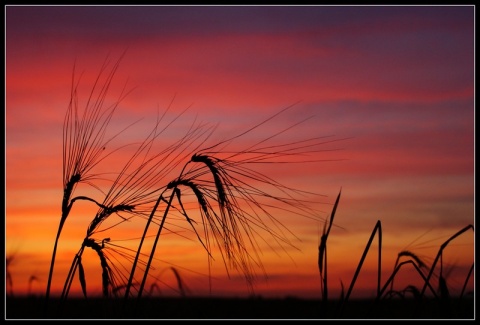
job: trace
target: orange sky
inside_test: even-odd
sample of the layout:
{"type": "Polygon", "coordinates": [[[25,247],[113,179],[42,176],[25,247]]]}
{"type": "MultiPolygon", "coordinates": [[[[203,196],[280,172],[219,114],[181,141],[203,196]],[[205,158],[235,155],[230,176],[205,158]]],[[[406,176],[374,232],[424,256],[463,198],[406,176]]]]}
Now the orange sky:
{"type": "MultiPolygon", "coordinates": [[[[330,297],[339,297],[341,284],[347,289],[377,220],[382,222],[382,283],[391,274],[398,252],[409,249],[430,266],[442,242],[474,221],[474,6],[351,6],[233,7],[211,6],[130,6],[6,6],[6,125],[6,192],[5,256],[15,256],[10,267],[14,294],[45,294],[50,260],[61,212],[62,188],[62,125],[69,102],[73,65],[80,80],[78,95],[81,109],[106,57],[110,59],[109,70],[126,49],[106,99],[109,104],[117,98],[125,84],[133,91],[121,101],[107,132],[111,135],[136,120],[140,122],[120,135],[106,150],[144,139],[153,126],[158,112],[164,112],[174,98],[165,122],[190,107],[153,146],[158,152],[184,135],[194,120],[218,128],[203,146],[235,136],[295,103],[291,109],[232,143],[230,148],[244,148],[301,121],[310,119],[264,144],[273,145],[326,136],[337,141],[316,147],[325,151],[294,158],[298,161],[319,159],[326,161],[300,164],[269,164],[247,166],[289,186],[321,194],[313,197],[314,220],[271,209],[275,216],[293,234],[284,233],[295,247],[278,247],[266,232],[259,232],[260,257],[268,279],[257,278],[255,295],[321,298],[317,258],[320,233],[341,188],[342,194],[328,242],[328,272],[330,297]]],[[[154,275],[162,294],[179,295],[171,267],[178,269],[190,295],[206,295],[209,289],[207,254],[185,221],[175,220],[173,214],[157,248],[154,275]]],[[[97,209],[86,201],[75,205],[61,235],[52,286],[53,295],[59,294],[74,256],[97,209]]],[[[451,243],[445,251],[443,262],[451,292],[458,295],[474,258],[474,235],[470,230],[451,243]]],[[[251,295],[240,272],[231,271],[229,279],[218,251],[211,269],[212,295],[243,296],[251,295]]],[[[371,297],[375,292],[377,242],[376,238],[351,296],[371,297]]],[[[94,237],[99,240],[109,235],[113,244],[137,246],[137,237],[145,225],[145,220],[137,219],[94,237]]],[[[97,256],[89,251],[84,257],[89,291],[98,293],[101,282],[97,256]]],[[[129,157],[128,147],[97,168],[98,172],[117,171],[129,157]]],[[[405,269],[394,283],[400,289],[410,284],[421,286],[418,276],[405,269]]],[[[78,187],[76,195],[100,195],[91,186],[78,187]]],[[[172,171],[164,180],[165,185],[179,175],[172,171]]],[[[190,216],[200,219],[195,205],[190,216]]],[[[77,277],[72,291],[78,295],[77,277]]]]}

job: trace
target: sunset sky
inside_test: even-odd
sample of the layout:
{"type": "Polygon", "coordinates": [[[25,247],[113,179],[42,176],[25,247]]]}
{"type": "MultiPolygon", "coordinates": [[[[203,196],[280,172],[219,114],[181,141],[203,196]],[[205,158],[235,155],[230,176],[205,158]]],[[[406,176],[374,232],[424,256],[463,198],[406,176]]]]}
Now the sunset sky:
{"type": "MultiPolygon", "coordinates": [[[[267,233],[259,232],[259,255],[269,280],[259,276],[254,293],[266,297],[321,297],[317,255],[322,230],[340,190],[341,196],[327,244],[329,297],[340,297],[341,283],[347,291],[376,221],[382,221],[382,284],[392,272],[398,252],[409,250],[431,266],[441,244],[467,225],[474,225],[474,98],[474,6],[5,6],[6,125],[5,257],[15,256],[8,268],[12,277],[14,294],[45,294],[51,256],[61,214],[62,194],[62,128],[69,103],[74,65],[80,108],[84,107],[95,79],[107,59],[106,73],[121,59],[105,101],[117,100],[125,84],[128,94],[119,104],[108,130],[110,135],[136,121],[140,121],[120,134],[106,151],[141,140],[151,131],[158,115],[170,107],[163,126],[185,110],[153,147],[159,150],[184,136],[194,121],[216,128],[204,146],[241,134],[285,108],[294,105],[265,124],[237,139],[227,148],[239,150],[267,138],[263,146],[287,144],[318,137],[325,142],[310,155],[289,157],[294,163],[251,164],[250,168],[288,186],[319,194],[313,203],[314,219],[272,209],[272,213],[291,233],[283,232],[293,246],[277,247],[267,233]],[[296,125],[273,139],[268,137],[296,125]]],[[[207,253],[184,220],[177,220],[185,229],[185,236],[167,231],[158,244],[154,271],[161,294],[178,295],[171,266],[178,271],[190,295],[208,295],[209,290],[207,253]]],[[[60,238],[51,292],[57,296],[62,290],[68,270],[97,208],[86,201],[74,205],[60,238]]],[[[459,294],[474,259],[474,234],[470,229],[449,244],[443,255],[443,271],[452,294],[459,294]]],[[[251,294],[239,272],[227,273],[220,255],[215,255],[211,270],[211,294],[223,296],[247,296],[251,294]]],[[[378,242],[375,238],[351,296],[370,297],[375,294],[378,242]]],[[[89,291],[100,291],[98,258],[94,254],[84,256],[89,291]]],[[[134,238],[146,221],[138,219],[111,231],[111,241],[134,238]]],[[[419,276],[406,266],[394,283],[399,291],[409,284],[422,287],[419,276]]],[[[128,148],[114,154],[110,163],[97,172],[114,172],[130,158],[128,148]]],[[[93,186],[77,187],[75,195],[98,195],[93,186]]],[[[76,276],[73,293],[80,293],[76,276]]],[[[473,278],[467,289],[473,291],[473,278]]]]}

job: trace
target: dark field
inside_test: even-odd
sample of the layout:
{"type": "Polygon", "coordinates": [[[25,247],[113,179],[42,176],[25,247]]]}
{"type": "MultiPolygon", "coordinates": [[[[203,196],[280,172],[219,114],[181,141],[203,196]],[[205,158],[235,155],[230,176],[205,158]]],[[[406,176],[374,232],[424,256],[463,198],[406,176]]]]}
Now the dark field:
{"type": "Polygon", "coordinates": [[[85,299],[69,299],[62,305],[58,300],[50,300],[48,313],[44,312],[45,303],[43,299],[34,297],[16,298],[8,297],[6,301],[5,312],[5,319],[147,319],[300,319],[475,319],[474,298],[453,299],[446,301],[432,300],[394,299],[381,301],[376,305],[373,300],[349,300],[341,312],[338,302],[330,301],[327,306],[323,306],[321,300],[311,300],[292,298],[279,299],[249,298],[167,298],[143,299],[138,303],[133,299],[126,304],[121,300],[85,299]]]}

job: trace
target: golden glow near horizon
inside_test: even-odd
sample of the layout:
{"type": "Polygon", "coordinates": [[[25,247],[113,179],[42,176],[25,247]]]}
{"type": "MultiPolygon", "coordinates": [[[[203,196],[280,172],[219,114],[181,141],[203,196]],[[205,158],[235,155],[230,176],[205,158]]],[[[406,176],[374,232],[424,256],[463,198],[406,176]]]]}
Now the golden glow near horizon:
{"type": "MultiPolygon", "coordinates": [[[[154,295],[180,295],[175,271],[179,272],[187,295],[298,297],[321,298],[321,290],[317,259],[321,234],[340,189],[342,193],[327,244],[330,297],[339,297],[343,286],[347,290],[377,220],[382,222],[382,284],[391,276],[399,252],[412,252],[430,268],[442,244],[466,226],[474,224],[474,86],[473,7],[327,7],[180,7],[6,6],[6,115],[5,252],[11,283],[7,278],[7,289],[18,295],[44,295],[54,242],[61,215],[62,195],[62,139],[64,119],[70,101],[73,67],[78,88],[78,107],[83,110],[105,58],[108,62],[105,77],[126,49],[105,98],[104,109],[118,100],[124,88],[128,94],[122,98],[108,126],[105,139],[119,133],[106,147],[103,155],[110,155],[90,172],[94,186],[80,184],[74,193],[102,200],[112,183],[103,180],[120,171],[160,118],[166,112],[158,130],[172,123],[154,142],[148,155],[179,152],[186,157],[177,167],[154,181],[161,187],[174,180],[192,153],[239,134],[243,136],[213,150],[212,156],[242,150],[281,152],[268,163],[240,165],[292,188],[309,193],[292,193],[312,210],[304,216],[297,215],[300,200],[289,208],[260,194],[259,202],[279,223],[275,223],[236,194],[238,207],[250,213],[249,222],[256,222],[251,239],[243,238],[257,265],[254,292],[250,291],[241,272],[225,268],[221,253],[211,241],[213,260],[210,265],[206,250],[176,204],[162,231],[145,292],[154,295]],[[191,139],[184,153],[177,148],[168,153],[161,152],[190,132],[191,139]],[[247,133],[241,134],[291,105],[289,109],[247,133]],[[280,237],[261,229],[261,220],[280,237]],[[302,156],[283,145],[302,148],[302,156]]],[[[105,244],[103,251],[119,275],[131,267],[131,257],[138,245],[149,211],[128,220],[114,214],[102,225],[104,232],[96,232],[93,238],[105,244]]],[[[93,202],[76,200],[60,237],[52,285],[52,295],[60,295],[74,257],[82,245],[88,226],[99,209],[93,202]]],[[[442,255],[443,271],[452,294],[459,294],[474,260],[474,232],[470,229],[451,241],[442,255]]],[[[351,296],[370,297],[376,293],[378,240],[375,236],[351,296]]],[[[87,249],[82,258],[90,294],[101,294],[101,269],[97,253],[87,249]]],[[[206,245],[198,202],[191,191],[181,194],[193,223],[206,245]]],[[[232,167],[238,180],[248,180],[249,194],[264,190],[273,195],[286,195],[273,186],[245,177],[245,170],[232,167]]],[[[422,286],[422,281],[412,267],[404,266],[394,281],[397,291],[409,285],[422,286]]],[[[70,290],[73,296],[82,294],[77,275],[70,290]]],[[[141,253],[149,254],[152,244],[150,236],[141,253]]],[[[473,291],[473,275],[465,291],[473,291]]],[[[239,160],[252,156],[245,154],[231,158],[239,160]]],[[[154,235],[159,225],[155,224],[148,235],[154,235]]],[[[159,221],[164,208],[161,204],[157,216],[159,221]]],[[[163,161],[161,168],[169,169],[168,161],[163,161]]]]}

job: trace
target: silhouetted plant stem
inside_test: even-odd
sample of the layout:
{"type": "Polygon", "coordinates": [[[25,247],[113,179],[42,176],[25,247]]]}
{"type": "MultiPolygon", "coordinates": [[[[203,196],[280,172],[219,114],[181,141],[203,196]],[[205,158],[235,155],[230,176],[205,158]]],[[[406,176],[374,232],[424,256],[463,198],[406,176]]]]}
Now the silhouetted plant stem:
{"type": "Polygon", "coordinates": [[[333,222],[334,218],[341,194],[341,188],[337,197],[332,211],[328,225],[328,228],[324,227],[323,233],[321,237],[321,241],[319,247],[319,253],[318,264],[320,276],[321,280],[323,284],[322,297],[324,304],[326,304],[328,300],[328,287],[327,274],[328,276],[327,267],[328,267],[327,260],[327,241],[333,222]]]}
{"type": "MultiPolygon", "coordinates": [[[[395,266],[394,269],[396,268],[398,264],[401,257],[406,256],[410,257],[410,258],[416,262],[419,268],[423,268],[422,267],[426,268],[426,266],[424,263],[418,256],[411,252],[407,250],[402,250],[404,251],[399,252],[397,256],[397,258],[395,262],[395,266]]],[[[393,278],[390,284],[390,290],[393,291],[393,278]]]]}
{"type": "Polygon", "coordinates": [[[342,304],[342,312],[345,304],[348,300],[353,288],[362,266],[367,254],[373,240],[376,232],[379,231],[378,240],[379,244],[378,245],[378,260],[377,293],[377,297],[380,293],[380,288],[381,266],[381,255],[382,237],[381,222],[382,221],[378,220],[367,243],[367,245],[363,253],[360,261],[355,272],[351,283],[344,300],[342,304]]]}
{"type": "Polygon", "coordinates": [[[50,293],[51,283],[52,279],[58,243],[63,227],[71,209],[73,204],[73,199],[70,203],[70,197],[72,193],[75,186],[81,179],[80,174],[74,174],[66,184],[64,190],[64,195],[62,201],[62,214],[56,236],[54,244],[47,283],[45,305],[45,313],[48,313],[48,304],[50,293]]]}
{"type": "MultiPolygon", "coordinates": [[[[62,204],[62,218],[61,218],[54,245],[51,262],[47,286],[47,290],[46,299],[48,303],[49,296],[56,254],[59,238],[65,222],[70,212],[74,202],[78,200],[84,200],[93,202],[100,206],[100,204],[92,199],[88,197],[84,196],[78,196],[70,200],[70,196],[73,190],[73,186],[74,186],[76,182],[80,181],[80,175],[74,175],[69,183],[68,182],[66,187],[62,204]]],[[[75,268],[73,267],[76,263],[78,257],[82,255],[80,252],[76,256],[73,262],[66,281],[61,297],[61,299],[65,298],[68,290],[66,292],[67,284],[70,280],[70,285],[72,280],[68,278],[73,277],[75,268]],[[69,274],[73,271],[73,274],[69,274]]],[[[68,284],[68,289],[70,286],[68,284]]]]}
{"type": "Polygon", "coordinates": [[[392,283],[394,278],[402,266],[408,264],[412,264],[416,270],[428,286],[432,292],[435,297],[436,297],[436,295],[435,291],[432,286],[428,283],[426,278],[424,274],[422,272],[419,266],[412,260],[408,260],[402,262],[397,265],[389,278],[380,291],[375,300],[375,302],[378,302],[388,286],[388,285],[392,283]]]}
{"type": "Polygon", "coordinates": [[[81,256],[82,255],[84,250],[84,246],[82,245],[80,250],[75,256],[65,282],[63,291],[62,292],[61,299],[65,299],[68,295],[73,279],[76,269],[78,266],[78,260],[81,256]]]}
{"type": "Polygon", "coordinates": [[[95,101],[94,96],[99,86],[98,83],[107,66],[107,59],[104,63],[96,79],[92,88],[82,116],[79,119],[78,110],[78,97],[77,93],[78,83],[75,82],[75,66],[72,75],[72,81],[70,95],[70,102],[63,123],[63,186],[62,213],[55,240],[47,283],[45,305],[45,313],[48,313],[48,303],[50,295],[51,285],[59,238],[66,220],[70,212],[73,202],[70,198],[77,184],[89,178],[88,172],[102,160],[102,155],[106,145],[112,139],[105,141],[104,139],[105,131],[119,102],[124,95],[123,91],[117,102],[105,110],[103,110],[103,104],[108,90],[120,63],[123,54],[108,74],[105,81],[98,94],[95,101]]]}
{"type": "Polygon", "coordinates": [[[473,272],[474,268],[474,263],[473,263],[465,280],[464,285],[462,288],[461,295],[460,293],[460,298],[464,297],[463,296],[467,285],[470,277],[473,272]]]}
{"type": "Polygon", "coordinates": [[[6,258],[5,259],[5,277],[6,289],[5,291],[7,296],[13,297],[14,293],[13,288],[13,279],[12,275],[10,271],[10,268],[15,258],[16,254],[12,253],[13,254],[7,254],[6,258]]]}
{"type": "Polygon", "coordinates": [[[54,244],[50,266],[48,278],[47,282],[46,297],[45,295],[46,300],[46,304],[45,308],[48,308],[48,302],[50,294],[51,281],[52,279],[54,266],[56,253],[58,244],[58,242],[61,232],[63,223],[61,221],[61,223],[57,231],[57,233],[54,244]]]}
{"type": "Polygon", "coordinates": [[[140,287],[139,286],[138,299],[140,299],[141,298],[144,287],[148,274],[150,267],[156,248],[159,238],[165,222],[175,194],[176,186],[172,191],[163,216],[156,236],[155,239],[149,259],[146,266],[144,275],[140,287]]]}
{"type": "Polygon", "coordinates": [[[132,266],[132,270],[130,273],[129,279],[126,285],[125,292],[125,299],[128,299],[129,294],[130,290],[133,280],[136,268],[140,254],[143,244],[145,238],[149,227],[155,213],[158,207],[158,206],[163,199],[163,194],[164,193],[160,194],[152,210],[148,219],[142,236],[140,240],[139,246],[134,260],[132,266]]]}
{"type": "MultiPolygon", "coordinates": [[[[128,282],[127,283],[125,291],[125,299],[127,299],[129,295],[130,289],[133,281],[134,275],[143,244],[145,238],[150,224],[161,201],[164,200],[163,195],[167,189],[165,189],[159,196],[152,210],[148,219],[142,236],[140,240],[139,247],[136,253],[135,259],[134,259],[128,282]]],[[[166,216],[174,196],[175,192],[176,186],[173,190],[163,218],[156,237],[155,241],[155,245],[157,241],[164,223],[166,216]]],[[[155,248],[155,246],[150,256],[149,263],[145,272],[144,278],[148,273],[148,269],[152,259],[155,248]]],[[[188,163],[187,161],[180,173],[179,179],[180,179],[188,163]]],[[[142,285],[143,289],[144,282],[143,280],[142,285]]],[[[141,296],[141,292],[139,292],[139,297],[141,296]]]]}
{"type": "Polygon", "coordinates": [[[443,251],[450,242],[457,237],[463,233],[471,228],[473,232],[475,230],[474,229],[473,225],[468,225],[456,233],[452,236],[440,246],[439,250],[435,259],[431,267],[425,283],[420,294],[420,297],[423,297],[424,294],[427,286],[434,271],[436,265],[439,259],[443,254],[443,251]]]}

